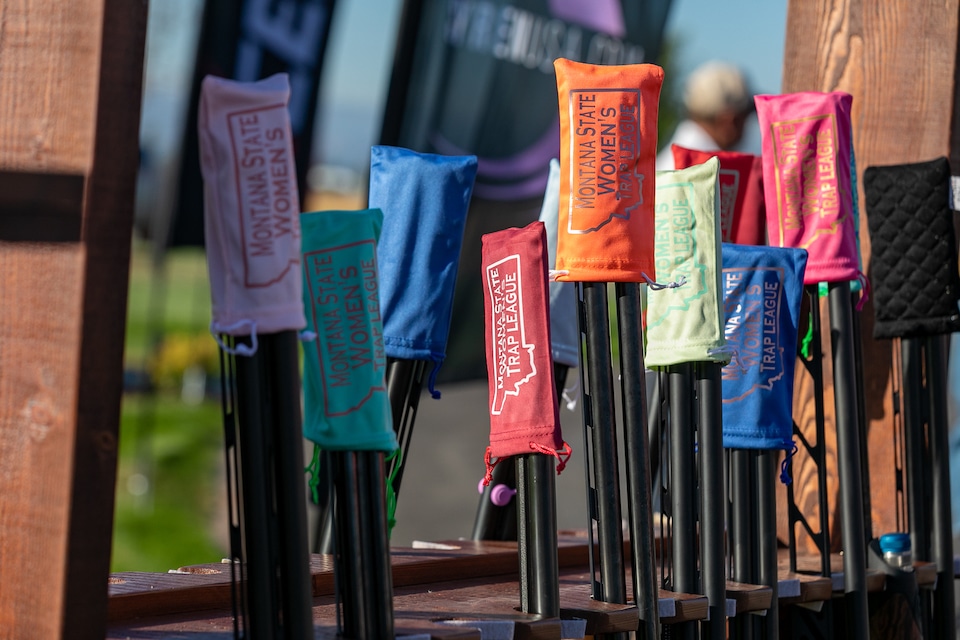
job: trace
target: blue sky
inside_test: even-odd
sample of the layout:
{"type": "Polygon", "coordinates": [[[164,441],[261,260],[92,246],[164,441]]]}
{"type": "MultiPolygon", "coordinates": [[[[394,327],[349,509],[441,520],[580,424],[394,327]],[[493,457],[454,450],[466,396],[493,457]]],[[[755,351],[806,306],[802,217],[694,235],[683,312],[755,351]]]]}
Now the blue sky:
{"type": "MultiPolygon", "coordinates": [[[[314,153],[324,162],[362,167],[370,145],[376,143],[389,76],[401,0],[338,0],[331,39],[328,46],[321,97],[322,103],[317,129],[317,148],[314,153]]],[[[678,44],[678,67],[683,77],[700,63],[713,58],[724,59],[736,63],[744,69],[757,93],[780,93],[786,13],[786,0],[674,0],[666,28],[678,44]]]]}
{"type": "Polygon", "coordinates": [[[786,16],[786,0],[674,0],[666,30],[677,37],[682,71],[687,73],[700,63],[713,58],[721,58],[738,64],[746,71],[757,93],[779,93],[782,71],[786,16]]]}

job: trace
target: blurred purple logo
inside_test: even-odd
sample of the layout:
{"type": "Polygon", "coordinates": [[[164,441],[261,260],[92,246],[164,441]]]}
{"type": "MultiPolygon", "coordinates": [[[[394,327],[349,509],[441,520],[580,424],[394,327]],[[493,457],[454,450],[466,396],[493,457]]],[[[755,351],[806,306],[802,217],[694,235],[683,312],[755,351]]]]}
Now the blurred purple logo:
{"type": "Polygon", "coordinates": [[[549,160],[559,156],[559,121],[553,61],[560,57],[593,64],[632,64],[645,60],[644,47],[626,42],[627,30],[621,0],[548,0],[546,15],[534,9],[539,4],[517,0],[508,4],[486,0],[452,0],[449,4],[443,33],[448,48],[463,64],[463,78],[448,73],[449,92],[437,108],[441,111],[429,142],[438,153],[449,155],[478,155],[478,171],[474,193],[480,197],[497,200],[512,200],[541,196],[547,181],[549,160]]]}

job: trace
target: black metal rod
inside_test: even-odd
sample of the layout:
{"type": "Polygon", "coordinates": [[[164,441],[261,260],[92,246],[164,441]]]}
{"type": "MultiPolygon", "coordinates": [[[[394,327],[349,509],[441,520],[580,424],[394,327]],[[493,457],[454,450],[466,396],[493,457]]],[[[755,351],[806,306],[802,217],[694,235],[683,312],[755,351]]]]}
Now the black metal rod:
{"type": "MultiPolygon", "coordinates": [[[[871,541],[874,537],[872,522],[872,503],[869,464],[868,432],[864,383],[862,347],[861,313],[855,311],[852,316],[857,408],[858,424],[858,431],[860,438],[862,502],[864,516],[864,538],[871,541]]],[[[851,298],[851,304],[855,309],[860,294],[854,293],[851,298]]]]}
{"type": "Polygon", "coordinates": [[[586,333],[586,357],[582,359],[586,366],[581,369],[588,382],[583,386],[584,398],[583,418],[586,447],[589,452],[588,475],[592,472],[592,478],[588,478],[588,502],[591,518],[596,522],[599,553],[599,572],[594,571],[593,597],[598,600],[615,603],[626,603],[627,599],[624,561],[614,393],[610,343],[606,283],[585,282],[577,284],[582,290],[583,311],[581,318],[581,333],[586,333]]]}
{"type": "Polygon", "coordinates": [[[956,617],[952,523],[952,500],[950,482],[949,424],[947,410],[947,366],[944,354],[948,348],[949,337],[937,336],[926,338],[924,345],[928,392],[930,404],[930,441],[932,481],[932,561],[936,563],[938,576],[934,598],[934,612],[933,623],[934,637],[950,637],[956,632],[956,617]]]}
{"type": "MultiPolygon", "coordinates": [[[[495,486],[502,485],[514,490],[518,489],[517,482],[516,465],[503,463],[496,466],[492,473],[492,480],[481,492],[471,537],[474,540],[488,540],[509,541],[518,539],[518,532],[516,500],[511,500],[507,505],[496,505],[491,498],[495,486]]],[[[568,366],[554,363],[554,372],[557,398],[561,397],[569,370],[568,366]]]]}
{"type": "Polygon", "coordinates": [[[734,548],[733,544],[735,532],[734,528],[735,524],[732,497],[734,495],[733,480],[733,468],[732,455],[734,450],[725,448],[723,456],[723,478],[725,495],[724,506],[724,519],[726,527],[725,534],[725,550],[726,554],[725,561],[726,575],[732,578],[734,574],[733,560],[734,556],[734,548]]]}
{"type": "Polygon", "coordinates": [[[866,544],[862,494],[859,423],[857,414],[856,377],[853,338],[850,282],[830,283],[828,297],[830,315],[837,441],[838,469],[841,507],[845,596],[848,628],[852,637],[863,638],[869,633],[866,575],[866,544]]]}
{"type": "Polygon", "coordinates": [[[560,364],[555,362],[553,365],[555,384],[555,389],[558,401],[559,402],[562,397],[569,369],[567,365],[560,364]]]}
{"type": "Polygon", "coordinates": [[[365,581],[364,590],[368,605],[369,620],[367,626],[371,631],[370,639],[392,638],[394,634],[392,569],[389,548],[389,534],[386,509],[386,495],[385,454],[380,451],[363,451],[356,454],[363,512],[364,577],[365,581]]]}
{"type": "MultiPolygon", "coordinates": [[[[926,421],[925,411],[927,406],[923,381],[923,338],[901,338],[901,355],[905,466],[908,524],[911,536],[912,555],[915,560],[930,561],[930,513],[927,504],[929,475],[926,421]]],[[[932,595],[929,591],[920,592],[921,609],[925,613],[920,621],[921,633],[926,637],[930,637],[932,619],[930,615],[932,595]]]]}
{"type": "MultiPolygon", "coordinates": [[[[286,332],[259,335],[259,348],[252,357],[236,357],[238,430],[243,506],[243,541],[247,566],[247,589],[251,636],[272,638],[299,637],[312,632],[312,592],[310,580],[302,467],[303,462],[296,332],[286,332]]],[[[247,343],[245,337],[237,343],[247,343]]]]}
{"type": "Polygon", "coordinates": [[[285,638],[293,639],[306,638],[313,634],[312,591],[308,546],[305,487],[303,471],[304,455],[300,403],[300,384],[298,357],[298,337],[294,330],[260,336],[260,347],[267,359],[264,375],[269,388],[271,426],[275,457],[274,463],[269,467],[275,475],[275,500],[279,534],[274,543],[278,547],[278,563],[282,612],[281,621],[285,638]]]}
{"type": "Polygon", "coordinates": [[[823,368],[822,320],[818,284],[807,287],[813,327],[813,333],[811,359],[811,374],[813,378],[814,388],[816,444],[814,456],[818,471],[817,481],[818,485],[818,503],[820,523],[819,548],[821,556],[821,576],[831,577],[832,571],[830,556],[830,513],[828,500],[826,431],[823,368]]]}
{"type": "MultiPolygon", "coordinates": [[[[555,618],[560,616],[559,587],[559,561],[558,557],[555,464],[552,458],[541,454],[530,454],[517,457],[514,467],[517,478],[517,492],[514,512],[514,521],[519,523],[517,535],[520,571],[521,597],[521,607],[524,612],[555,618]]],[[[567,366],[554,363],[555,390],[557,397],[561,396],[568,370],[567,366]]]]}
{"type": "MultiPolygon", "coordinates": [[[[755,474],[752,451],[743,449],[731,449],[730,454],[730,495],[732,519],[733,581],[745,583],[752,583],[754,579],[756,545],[754,541],[755,524],[753,491],[755,474]]],[[[750,616],[738,615],[734,620],[735,637],[747,640],[753,637],[753,622],[750,616]]]]}
{"type": "MultiPolygon", "coordinates": [[[[413,431],[426,368],[428,363],[422,360],[388,358],[385,379],[393,420],[393,427],[398,439],[400,454],[391,464],[387,472],[388,477],[394,477],[392,482],[394,493],[398,500],[404,467],[409,456],[413,431]]],[[[326,480],[330,475],[322,473],[323,468],[330,464],[329,452],[323,450],[320,454],[320,481],[317,488],[319,500],[316,506],[318,513],[316,528],[313,535],[313,549],[318,553],[333,553],[333,488],[326,480]]]]}
{"type": "Polygon", "coordinates": [[[661,514],[658,522],[660,548],[659,565],[659,583],[661,587],[672,590],[676,587],[673,569],[673,519],[671,509],[670,479],[672,470],[670,465],[671,455],[671,440],[669,432],[669,375],[665,366],[653,371],[656,379],[652,395],[659,396],[659,406],[655,416],[658,422],[656,432],[659,454],[655,463],[654,490],[656,494],[654,498],[655,508],[659,508],[661,514]]]}
{"type": "Polygon", "coordinates": [[[360,535],[361,573],[359,577],[360,587],[363,594],[365,605],[363,610],[365,615],[362,628],[366,629],[368,638],[383,637],[376,632],[378,615],[376,602],[380,595],[378,586],[379,578],[375,570],[376,563],[375,556],[377,533],[369,524],[374,510],[368,501],[372,496],[367,452],[359,451],[354,454],[358,487],[357,505],[359,509],[360,535]]]}
{"type": "Polygon", "coordinates": [[[320,450],[319,455],[317,494],[318,500],[316,507],[318,512],[315,530],[313,536],[313,552],[323,554],[331,554],[335,553],[334,516],[333,518],[335,499],[332,453],[328,450],[320,450]]]}
{"type": "Polygon", "coordinates": [[[923,561],[929,560],[929,535],[924,476],[926,475],[925,456],[926,441],[924,424],[922,338],[901,338],[902,395],[904,422],[904,440],[906,460],[907,507],[913,559],[923,561]]]}
{"type": "Polygon", "coordinates": [[[483,489],[478,504],[472,535],[472,540],[491,540],[502,541],[517,540],[518,530],[515,495],[506,505],[498,505],[493,502],[492,495],[493,490],[499,485],[505,486],[512,490],[517,489],[517,481],[515,465],[508,461],[504,461],[496,466],[493,470],[491,483],[483,489]]]}
{"type": "Polygon", "coordinates": [[[385,378],[392,414],[394,431],[397,435],[401,455],[392,463],[388,475],[393,477],[392,483],[394,492],[398,499],[405,465],[410,453],[412,436],[425,374],[429,362],[422,360],[413,360],[388,358],[385,378]]]}
{"type": "Polygon", "coordinates": [[[515,463],[517,476],[518,546],[520,573],[521,608],[523,612],[556,618],[560,615],[558,547],[557,538],[555,464],[553,458],[543,454],[533,453],[517,456],[515,463]]]}
{"type": "MultiPolygon", "coordinates": [[[[231,566],[231,599],[235,639],[241,637],[241,630],[246,634],[247,608],[245,569],[242,536],[242,510],[236,418],[236,385],[235,368],[233,356],[221,350],[219,354],[221,378],[221,402],[224,432],[225,470],[227,490],[228,525],[231,566]]],[[[232,340],[229,336],[221,336],[228,342],[232,340]]]]}
{"type": "MultiPolygon", "coordinates": [[[[694,410],[694,379],[692,362],[668,366],[669,388],[670,481],[670,492],[672,523],[672,555],[674,582],[674,590],[684,593],[700,593],[698,569],[697,515],[699,498],[697,494],[694,410]]],[[[674,638],[692,638],[696,636],[697,624],[689,622],[673,625],[671,632],[674,638]]]]}
{"type": "Polygon", "coordinates": [[[697,570],[698,545],[696,532],[697,526],[697,508],[696,463],[693,414],[694,401],[693,394],[693,366],[690,362],[669,366],[670,388],[670,398],[671,476],[671,511],[673,518],[673,559],[676,590],[686,593],[698,593],[700,589],[697,570]]]}
{"type": "Polygon", "coordinates": [[[659,591],[656,579],[656,554],[653,527],[651,457],[647,427],[646,384],[643,354],[641,314],[639,285],[631,283],[617,283],[616,290],[620,362],[623,426],[631,549],[634,598],[639,611],[641,623],[637,635],[638,639],[651,640],[659,638],[659,591]]]}
{"type": "Polygon", "coordinates": [[[726,577],[724,569],[724,538],[725,534],[724,517],[725,496],[723,478],[722,392],[721,381],[721,365],[717,363],[701,362],[696,364],[696,378],[698,402],[698,437],[700,469],[701,503],[700,532],[700,563],[704,595],[709,599],[710,619],[701,626],[705,636],[714,640],[726,638],[726,577]]]}
{"type": "Polygon", "coordinates": [[[376,451],[346,451],[332,453],[336,492],[335,511],[337,596],[343,611],[343,637],[368,640],[393,637],[392,573],[390,561],[386,514],[384,453],[376,451]]]}
{"type": "Polygon", "coordinates": [[[779,583],[776,505],[776,484],[778,476],[778,451],[761,451],[757,456],[757,476],[758,536],[758,544],[759,558],[757,575],[759,583],[771,587],[771,605],[762,621],[766,638],[771,639],[777,638],[779,633],[779,618],[778,587],[779,583]]]}
{"type": "MultiPolygon", "coordinates": [[[[236,357],[238,429],[238,440],[240,459],[240,484],[243,508],[243,544],[245,551],[248,603],[247,607],[250,637],[273,639],[279,632],[275,615],[279,607],[275,560],[276,549],[271,542],[272,536],[271,527],[275,525],[272,500],[273,488],[270,481],[269,464],[270,454],[266,440],[269,432],[264,422],[264,409],[263,402],[265,391],[262,376],[264,353],[259,349],[253,357],[236,357]]],[[[244,339],[238,339],[237,344],[245,344],[244,339]]]]}
{"type": "MultiPolygon", "coordinates": [[[[825,417],[823,369],[823,348],[821,338],[821,317],[818,284],[804,286],[804,290],[809,309],[811,330],[810,357],[803,361],[813,384],[815,430],[816,444],[805,446],[817,470],[817,484],[819,531],[813,531],[808,519],[800,510],[795,502],[795,488],[793,484],[787,486],[789,517],[789,559],[791,572],[797,573],[797,548],[796,527],[797,523],[804,523],[820,552],[820,572],[823,577],[831,577],[828,491],[827,483],[825,417]]],[[[795,426],[795,435],[806,444],[806,439],[795,426]]]]}
{"type": "Polygon", "coordinates": [[[396,146],[402,143],[402,125],[406,112],[407,95],[414,66],[414,55],[416,50],[420,20],[423,9],[423,0],[405,0],[403,4],[394,54],[391,75],[379,140],[379,144],[396,146]]]}
{"type": "Polygon", "coordinates": [[[363,519],[364,506],[362,501],[357,452],[349,451],[338,451],[332,453],[335,494],[334,507],[335,541],[335,574],[338,592],[337,597],[342,609],[343,633],[344,637],[361,639],[373,637],[369,622],[371,615],[366,609],[374,604],[367,601],[364,580],[364,563],[365,557],[363,541],[364,526],[363,519]]]}
{"type": "MultiPolygon", "coordinates": [[[[648,380],[649,397],[647,398],[648,414],[648,441],[650,450],[651,470],[651,476],[656,484],[661,472],[661,453],[663,433],[662,428],[662,414],[663,393],[660,382],[661,375],[658,371],[644,372],[648,380]]],[[[653,484],[653,492],[658,491],[658,485],[653,484]]],[[[656,494],[654,496],[654,505],[658,503],[656,494]]]]}

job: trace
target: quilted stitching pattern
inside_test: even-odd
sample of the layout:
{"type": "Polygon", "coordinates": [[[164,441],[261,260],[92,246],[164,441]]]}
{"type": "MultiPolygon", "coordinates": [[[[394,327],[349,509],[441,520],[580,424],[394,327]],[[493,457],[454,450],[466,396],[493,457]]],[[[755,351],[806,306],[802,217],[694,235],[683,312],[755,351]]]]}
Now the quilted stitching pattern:
{"type": "Polygon", "coordinates": [[[960,331],[960,313],[958,307],[960,280],[949,195],[950,167],[945,157],[930,162],[867,168],[864,175],[868,225],[872,246],[870,279],[875,297],[876,319],[873,338],[926,336],[960,331]]]}

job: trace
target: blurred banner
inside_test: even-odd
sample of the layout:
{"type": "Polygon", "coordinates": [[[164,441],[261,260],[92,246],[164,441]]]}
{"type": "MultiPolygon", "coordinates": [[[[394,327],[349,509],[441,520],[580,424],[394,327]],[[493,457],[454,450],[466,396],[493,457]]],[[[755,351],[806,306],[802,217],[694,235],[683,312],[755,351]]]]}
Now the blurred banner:
{"type": "Polygon", "coordinates": [[[203,245],[203,202],[197,127],[197,109],[201,80],[208,74],[243,81],[254,81],[285,71],[290,77],[291,93],[289,108],[300,197],[303,202],[310,160],[320,76],[335,0],[206,0],[202,27],[197,48],[197,60],[184,139],[178,195],[167,235],[167,246],[203,245]]]}
{"type": "Polygon", "coordinates": [[[657,61],[670,0],[408,0],[397,55],[409,56],[406,70],[395,64],[391,94],[403,93],[403,102],[391,100],[385,117],[384,134],[394,138],[386,143],[447,155],[475,154],[480,159],[475,194],[484,199],[511,200],[543,196],[550,159],[559,153],[559,127],[556,81],[552,62],[558,57],[596,64],[625,64],[657,61]],[[407,51],[400,50],[408,39],[411,45],[407,51]]]}
{"type": "Polygon", "coordinates": [[[553,62],[559,57],[596,64],[626,64],[657,61],[671,0],[405,0],[380,143],[447,155],[477,155],[478,172],[461,254],[447,362],[439,378],[448,380],[481,378],[486,374],[483,356],[483,313],[480,274],[480,236],[509,227],[521,227],[537,219],[547,182],[550,158],[559,157],[558,97],[553,62]]]}

